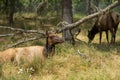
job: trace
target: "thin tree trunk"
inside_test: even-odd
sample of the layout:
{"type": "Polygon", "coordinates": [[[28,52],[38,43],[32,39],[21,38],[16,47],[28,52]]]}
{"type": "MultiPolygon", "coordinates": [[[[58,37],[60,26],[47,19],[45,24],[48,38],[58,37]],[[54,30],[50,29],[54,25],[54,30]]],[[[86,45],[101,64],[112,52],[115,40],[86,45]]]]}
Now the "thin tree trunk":
{"type": "Polygon", "coordinates": [[[118,1],[120,5],[120,0],[118,0],[118,1]]]}
{"type": "Polygon", "coordinates": [[[88,10],[89,14],[92,14],[91,2],[93,0],[88,0],[88,10]]]}
{"type": "MultiPolygon", "coordinates": [[[[72,0],[62,0],[62,17],[63,21],[65,21],[69,23],[72,23],[73,21],[72,8],[72,0]]],[[[63,31],[63,39],[66,41],[68,41],[73,44],[75,43],[72,33],[70,29],[69,29],[65,31],[63,31]]],[[[63,25],[63,27],[64,27],[64,26],[63,25]]]]}
{"type": "Polygon", "coordinates": [[[8,13],[7,9],[8,7],[8,0],[3,0],[4,6],[5,6],[4,9],[6,16],[8,13]]]}
{"type": "Polygon", "coordinates": [[[9,22],[10,26],[13,26],[14,21],[13,16],[14,18],[14,14],[15,4],[15,0],[10,0],[10,9],[9,18],[9,22]]]}
{"type": "Polygon", "coordinates": [[[58,3],[57,5],[58,1],[58,0],[53,1],[55,2],[55,8],[54,6],[56,16],[60,15],[59,14],[58,7],[58,3]]]}

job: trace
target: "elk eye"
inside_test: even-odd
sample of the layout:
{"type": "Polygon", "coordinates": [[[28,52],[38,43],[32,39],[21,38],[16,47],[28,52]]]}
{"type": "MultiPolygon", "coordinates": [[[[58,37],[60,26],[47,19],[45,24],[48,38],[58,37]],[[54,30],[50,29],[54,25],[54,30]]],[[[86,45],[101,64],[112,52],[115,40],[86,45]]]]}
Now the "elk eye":
{"type": "Polygon", "coordinates": [[[52,36],[49,38],[52,39],[52,36]]]}
{"type": "Polygon", "coordinates": [[[119,15],[117,15],[117,18],[119,18],[119,15]]]}
{"type": "Polygon", "coordinates": [[[50,36],[50,39],[54,38],[54,36],[50,36]]]}

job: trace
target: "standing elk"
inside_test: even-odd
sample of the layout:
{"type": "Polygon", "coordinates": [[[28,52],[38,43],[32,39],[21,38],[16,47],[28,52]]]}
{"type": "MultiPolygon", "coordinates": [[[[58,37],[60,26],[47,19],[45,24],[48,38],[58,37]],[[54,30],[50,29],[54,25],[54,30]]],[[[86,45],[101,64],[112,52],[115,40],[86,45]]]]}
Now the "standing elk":
{"type": "Polygon", "coordinates": [[[46,32],[46,46],[45,47],[43,46],[33,46],[27,47],[15,48],[11,48],[4,51],[0,52],[0,61],[6,62],[7,61],[16,61],[18,65],[19,63],[20,65],[20,61],[22,58],[22,60],[30,62],[35,58],[39,59],[43,62],[49,55],[52,56],[55,54],[55,45],[63,42],[62,38],[58,37],[56,33],[54,32],[46,32]]]}
{"type": "Polygon", "coordinates": [[[100,38],[99,39],[101,44],[102,35],[102,32],[105,31],[106,33],[106,38],[108,43],[109,43],[108,32],[109,30],[111,33],[111,43],[115,43],[116,34],[116,30],[117,31],[120,20],[120,14],[118,12],[110,11],[111,12],[104,13],[98,16],[98,17],[93,27],[89,32],[88,30],[88,36],[89,40],[88,43],[91,43],[97,33],[100,33],[100,38]]]}

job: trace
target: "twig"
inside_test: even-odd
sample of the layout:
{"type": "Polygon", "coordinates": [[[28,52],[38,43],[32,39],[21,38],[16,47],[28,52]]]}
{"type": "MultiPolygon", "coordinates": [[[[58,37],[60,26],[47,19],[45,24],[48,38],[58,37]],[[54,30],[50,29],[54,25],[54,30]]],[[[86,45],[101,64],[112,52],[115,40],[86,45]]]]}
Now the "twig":
{"type": "Polygon", "coordinates": [[[78,49],[77,52],[82,58],[88,58],[88,55],[85,54],[80,52],[78,49]]]}

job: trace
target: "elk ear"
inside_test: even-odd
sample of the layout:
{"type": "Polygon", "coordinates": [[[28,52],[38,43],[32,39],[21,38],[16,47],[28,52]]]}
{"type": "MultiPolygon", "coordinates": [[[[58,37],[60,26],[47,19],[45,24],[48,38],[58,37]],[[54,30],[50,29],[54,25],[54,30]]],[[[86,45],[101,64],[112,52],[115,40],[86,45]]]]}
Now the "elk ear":
{"type": "Polygon", "coordinates": [[[46,36],[48,37],[49,36],[49,32],[46,30],[46,36]]]}
{"type": "Polygon", "coordinates": [[[117,19],[119,19],[120,17],[120,15],[117,15],[117,19]]]}
{"type": "Polygon", "coordinates": [[[88,30],[88,34],[90,31],[91,30],[88,30]]]}
{"type": "Polygon", "coordinates": [[[119,16],[117,14],[116,16],[116,20],[117,20],[119,16]]]}
{"type": "Polygon", "coordinates": [[[55,33],[58,33],[59,30],[57,30],[59,29],[55,30],[55,33]]]}
{"type": "Polygon", "coordinates": [[[56,30],[54,32],[56,35],[58,31],[56,30]]]}

